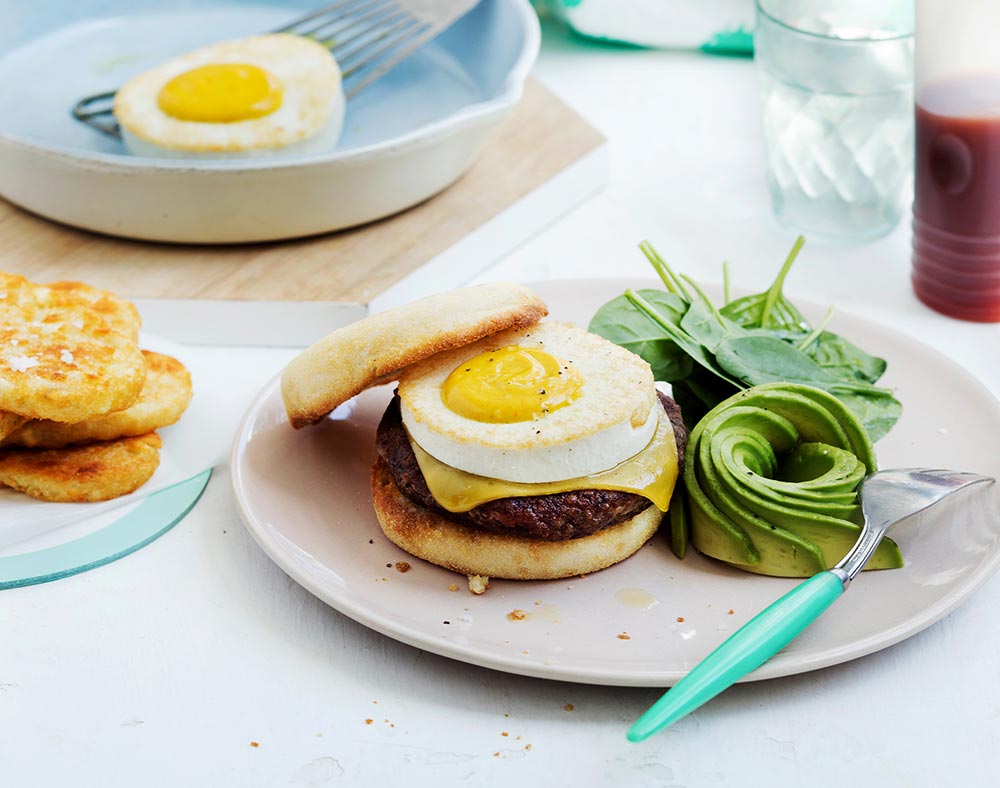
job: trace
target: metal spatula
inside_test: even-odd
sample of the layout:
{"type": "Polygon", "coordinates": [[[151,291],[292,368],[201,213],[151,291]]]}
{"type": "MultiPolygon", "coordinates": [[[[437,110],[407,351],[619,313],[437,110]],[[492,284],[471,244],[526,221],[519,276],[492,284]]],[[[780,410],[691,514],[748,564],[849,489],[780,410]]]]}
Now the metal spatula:
{"type": "Polygon", "coordinates": [[[889,529],[897,523],[933,505],[948,496],[971,485],[996,481],[990,477],[947,470],[919,469],[898,469],[877,472],[866,477],[859,487],[864,523],[859,539],[847,556],[830,570],[819,573],[798,586],[753,618],[718,647],[640,717],[627,733],[628,739],[636,743],[682,718],[758,667],[794,639],[840,597],[870,558],[889,529]]]}
{"type": "MultiPolygon", "coordinates": [[[[480,0],[339,0],[303,16],[272,32],[277,33],[291,33],[314,39],[330,49],[341,68],[345,94],[348,99],[387,73],[399,63],[448,27],[477,4],[480,0]]],[[[120,130],[113,116],[114,90],[81,98],[71,110],[73,118],[109,136],[120,137],[120,130]]]]}

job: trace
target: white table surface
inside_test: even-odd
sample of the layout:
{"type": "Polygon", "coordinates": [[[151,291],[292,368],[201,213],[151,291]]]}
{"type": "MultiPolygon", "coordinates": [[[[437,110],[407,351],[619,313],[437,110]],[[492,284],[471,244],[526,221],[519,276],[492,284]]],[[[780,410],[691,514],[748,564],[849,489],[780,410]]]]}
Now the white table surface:
{"type": "MultiPolygon", "coordinates": [[[[223,463],[194,512],[160,540],[123,560],[63,581],[0,592],[0,785],[9,786],[505,786],[821,786],[982,786],[996,784],[992,763],[1000,733],[1000,581],[993,579],[959,609],[926,631],[880,653],[810,674],[737,686],[677,725],[637,746],[624,740],[626,726],[661,693],[655,689],[608,688],[518,677],[434,656],[376,634],[325,606],[282,573],[260,550],[238,520],[223,463]]],[[[610,139],[610,177],[607,189],[503,260],[481,279],[519,279],[650,274],[635,244],[646,237],[684,270],[706,282],[719,281],[719,261],[729,259],[737,286],[763,289],[795,237],[772,220],[763,172],[753,67],[749,61],[581,45],[548,25],[536,75],[610,139]]],[[[1000,327],[953,322],[922,307],[910,293],[907,225],[886,238],[860,247],[808,244],[787,283],[787,292],[854,311],[911,333],[949,354],[1000,393],[1000,327]]],[[[290,350],[192,349],[191,364],[208,376],[225,366],[235,394],[219,402],[219,422],[208,440],[224,443],[253,394],[291,355],[290,350]]]]}

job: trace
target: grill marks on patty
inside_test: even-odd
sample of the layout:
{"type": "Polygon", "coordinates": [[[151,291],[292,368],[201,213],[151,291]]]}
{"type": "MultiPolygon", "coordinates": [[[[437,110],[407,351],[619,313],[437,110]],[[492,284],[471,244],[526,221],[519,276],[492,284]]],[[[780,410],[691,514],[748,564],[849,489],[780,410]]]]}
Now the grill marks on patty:
{"type": "MultiPolygon", "coordinates": [[[[467,512],[454,514],[442,508],[433,498],[421,472],[400,416],[400,402],[397,394],[384,413],[377,431],[376,446],[379,455],[387,465],[399,490],[411,500],[454,521],[483,530],[550,541],[556,541],[583,537],[632,518],[652,504],[644,497],[631,493],[607,490],[578,490],[548,495],[505,498],[485,503],[467,512]]],[[[660,392],[659,399],[673,427],[677,446],[679,464],[682,468],[687,440],[687,432],[683,425],[679,406],[669,397],[660,392]]]]}

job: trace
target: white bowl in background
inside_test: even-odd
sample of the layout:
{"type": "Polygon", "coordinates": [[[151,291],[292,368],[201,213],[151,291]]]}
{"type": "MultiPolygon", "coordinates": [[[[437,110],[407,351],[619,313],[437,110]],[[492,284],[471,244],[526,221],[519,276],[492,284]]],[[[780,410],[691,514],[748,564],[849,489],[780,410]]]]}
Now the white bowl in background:
{"type": "Polygon", "coordinates": [[[528,0],[481,0],[480,4],[432,42],[348,103],[343,136],[331,152],[215,161],[144,158],[129,155],[121,142],[74,121],[69,110],[81,96],[116,88],[133,75],[175,55],[213,41],[236,38],[281,26],[299,14],[287,7],[245,6],[119,17],[78,22],[24,44],[0,59],[0,196],[36,214],[85,229],[137,239],[187,243],[240,243],[299,237],[342,229],[388,216],[416,204],[450,185],[469,167],[494,130],[516,104],[539,48],[539,24],[528,0]]]}

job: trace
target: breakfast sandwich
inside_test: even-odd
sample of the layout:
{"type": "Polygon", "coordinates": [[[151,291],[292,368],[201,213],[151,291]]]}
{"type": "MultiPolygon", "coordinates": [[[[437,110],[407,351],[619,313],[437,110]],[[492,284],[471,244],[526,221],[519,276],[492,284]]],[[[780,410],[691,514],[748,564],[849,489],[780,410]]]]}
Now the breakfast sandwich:
{"type": "Polygon", "coordinates": [[[371,485],[373,507],[385,536],[410,554],[471,577],[482,591],[486,578],[549,579],[586,574],[622,561],[641,547],[658,528],[672,496],[687,439],[676,403],[656,391],[649,365],[631,352],[569,323],[539,322],[548,310],[531,290],[502,282],[440,294],[365,319],[331,334],[295,359],[284,372],[281,388],[291,424],[297,428],[313,422],[368,386],[395,380],[399,385],[378,427],[371,485]]]}

